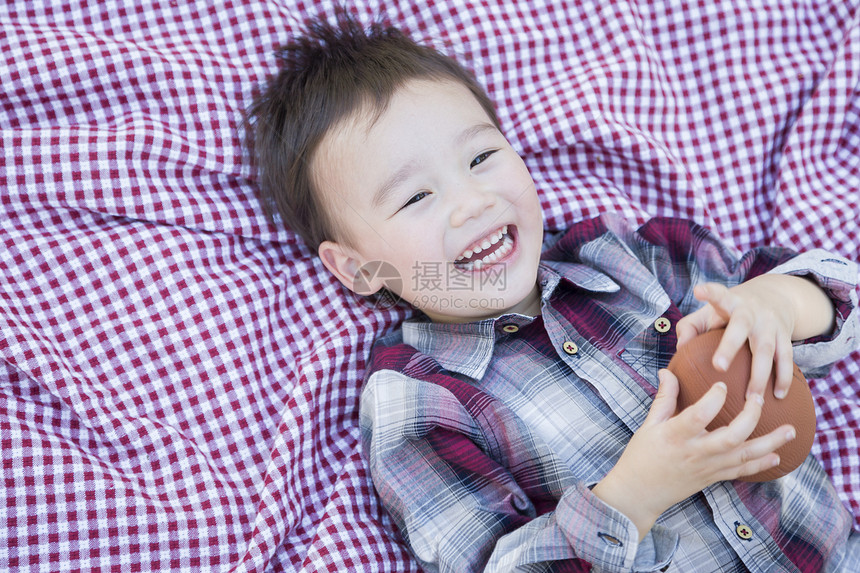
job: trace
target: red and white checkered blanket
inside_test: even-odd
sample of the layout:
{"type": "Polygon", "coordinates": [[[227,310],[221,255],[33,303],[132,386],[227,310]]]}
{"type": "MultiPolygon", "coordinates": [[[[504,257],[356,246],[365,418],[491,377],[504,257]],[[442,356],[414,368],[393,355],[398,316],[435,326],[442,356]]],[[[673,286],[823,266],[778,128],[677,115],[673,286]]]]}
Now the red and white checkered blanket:
{"type": "MultiPolygon", "coordinates": [[[[333,12],[332,5],[297,1],[10,2],[0,5],[0,450],[0,569],[407,571],[417,570],[376,500],[360,452],[356,407],[366,354],[374,337],[394,326],[408,311],[362,304],[339,285],[294,235],[267,221],[257,203],[254,182],[240,143],[239,123],[254,89],[276,66],[272,51],[296,32],[305,16],[333,12]]],[[[733,2],[716,0],[635,2],[564,1],[399,2],[384,0],[358,3],[356,10],[366,22],[378,14],[471,65],[497,103],[507,135],[533,171],[550,230],[611,209],[642,221],[653,215],[685,215],[713,228],[738,249],[764,244],[827,248],[857,260],[860,255],[860,35],[858,0],[733,2]]],[[[838,363],[827,378],[812,380],[820,428],[814,450],[849,508],[860,518],[860,353],[838,363]]]]}

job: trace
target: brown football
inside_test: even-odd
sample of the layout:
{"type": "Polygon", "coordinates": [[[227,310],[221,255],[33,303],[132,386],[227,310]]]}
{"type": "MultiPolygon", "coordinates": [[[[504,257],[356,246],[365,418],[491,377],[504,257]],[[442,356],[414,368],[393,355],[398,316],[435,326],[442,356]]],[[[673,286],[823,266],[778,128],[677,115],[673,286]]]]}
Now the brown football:
{"type": "MultiPolygon", "coordinates": [[[[679,380],[678,412],[697,401],[715,382],[722,381],[727,385],[727,395],[724,408],[706,428],[710,431],[728,424],[743,409],[750,373],[752,356],[748,344],[741,348],[726,372],[720,372],[713,367],[712,358],[724,332],[720,328],[700,335],[679,348],[667,367],[679,380]]],[[[772,373],[764,394],[764,406],[760,420],[750,438],[764,435],[784,424],[792,424],[796,431],[796,438],[775,451],[780,455],[780,464],[774,468],[739,479],[743,481],[758,482],[772,480],[783,476],[797,468],[809,454],[812,446],[816,427],[814,403],[807,381],[799,368],[795,364],[793,379],[786,397],[778,401],[773,394],[774,374],[772,373]]]]}

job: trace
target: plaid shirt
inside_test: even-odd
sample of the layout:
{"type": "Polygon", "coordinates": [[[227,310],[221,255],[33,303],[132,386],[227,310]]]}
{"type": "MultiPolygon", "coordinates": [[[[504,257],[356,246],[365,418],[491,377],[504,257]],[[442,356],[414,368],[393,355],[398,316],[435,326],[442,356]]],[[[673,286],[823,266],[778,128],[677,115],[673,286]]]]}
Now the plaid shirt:
{"type": "Polygon", "coordinates": [[[622,514],[602,502],[589,491],[615,464],[635,430],[643,423],[657,389],[657,369],[666,366],[676,346],[674,323],[700,305],[692,295],[693,285],[709,280],[733,285],[768,271],[808,275],[828,292],[836,307],[837,327],[833,335],[796,345],[795,360],[809,373],[846,354],[856,339],[855,265],[818,250],[798,256],[783,249],[760,248],[738,259],[705,229],[678,219],[654,219],[635,232],[617,218],[601,218],[574,225],[545,252],[538,277],[542,293],[542,316],[535,318],[513,314],[466,324],[439,324],[419,320],[406,322],[401,330],[380,340],[374,348],[360,410],[363,436],[376,490],[418,559],[427,569],[460,572],[480,570],[576,571],[594,569],[610,571],[799,571],[843,570],[845,555],[857,553],[857,535],[849,536],[852,521],[816,460],[810,456],[795,472],[767,483],[719,482],[667,510],[640,544],[635,526],[622,514]]]}

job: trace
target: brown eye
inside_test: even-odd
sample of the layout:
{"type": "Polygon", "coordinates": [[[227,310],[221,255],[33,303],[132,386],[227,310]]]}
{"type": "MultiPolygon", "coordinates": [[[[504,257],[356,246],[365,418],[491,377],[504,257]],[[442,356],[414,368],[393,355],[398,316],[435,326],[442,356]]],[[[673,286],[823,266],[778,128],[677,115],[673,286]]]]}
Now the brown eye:
{"type": "Polygon", "coordinates": [[[492,155],[496,150],[484,152],[474,158],[470,164],[470,168],[473,168],[482,163],[492,155]]]}
{"type": "Polygon", "coordinates": [[[402,209],[421,200],[425,197],[429,195],[429,192],[423,191],[412,196],[401,208],[402,209]]]}

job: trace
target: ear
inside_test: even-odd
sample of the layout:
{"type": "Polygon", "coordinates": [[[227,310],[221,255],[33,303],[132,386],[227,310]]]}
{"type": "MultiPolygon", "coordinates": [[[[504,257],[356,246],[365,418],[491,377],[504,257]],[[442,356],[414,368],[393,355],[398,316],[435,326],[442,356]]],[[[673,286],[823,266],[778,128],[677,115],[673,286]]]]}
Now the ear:
{"type": "Polygon", "coordinates": [[[359,253],[350,247],[331,241],[323,241],[318,248],[318,255],[327,269],[347,288],[357,294],[366,296],[378,292],[384,285],[377,275],[375,262],[367,263],[359,253]]]}

